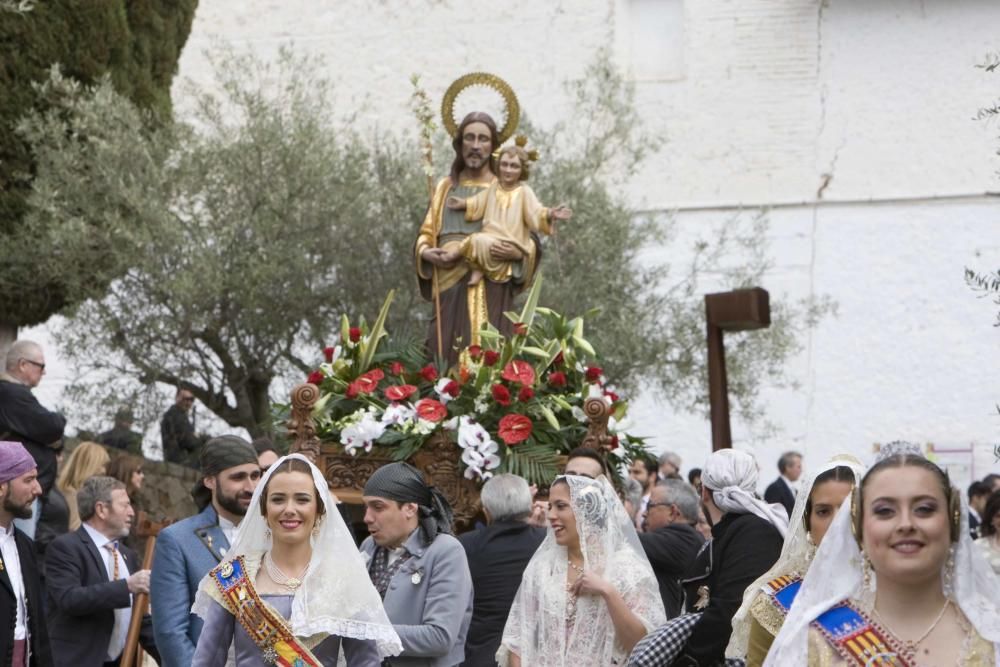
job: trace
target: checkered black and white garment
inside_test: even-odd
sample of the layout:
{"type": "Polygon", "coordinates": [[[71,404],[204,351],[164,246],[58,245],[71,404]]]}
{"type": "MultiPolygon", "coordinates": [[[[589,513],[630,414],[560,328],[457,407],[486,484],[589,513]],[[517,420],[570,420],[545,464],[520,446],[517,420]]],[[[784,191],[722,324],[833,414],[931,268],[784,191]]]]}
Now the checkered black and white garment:
{"type": "MultiPolygon", "coordinates": [[[[628,663],[628,667],[667,667],[679,656],[694,627],[700,619],[701,613],[681,615],[670,620],[639,641],[631,652],[628,663]]],[[[738,659],[726,659],[716,663],[710,667],[745,667],[745,661],[738,659]]]]}

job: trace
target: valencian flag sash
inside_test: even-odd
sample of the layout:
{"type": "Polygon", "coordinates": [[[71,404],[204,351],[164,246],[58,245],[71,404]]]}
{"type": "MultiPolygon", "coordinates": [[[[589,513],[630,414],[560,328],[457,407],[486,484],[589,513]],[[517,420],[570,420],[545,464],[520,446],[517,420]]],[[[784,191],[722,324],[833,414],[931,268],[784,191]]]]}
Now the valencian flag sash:
{"type": "Polygon", "coordinates": [[[801,577],[790,575],[784,575],[771,580],[765,585],[762,588],[774,605],[783,615],[787,614],[793,602],[801,587],[802,581],[801,577]]]}
{"type": "Polygon", "coordinates": [[[830,644],[849,664],[864,667],[876,666],[887,667],[913,667],[913,663],[907,658],[898,643],[891,639],[862,613],[855,608],[850,601],[845,600],[822,614],[812,622],[812,626],[819,630],[830,644]]]}
{"type": "Polygon", "coordinates": [[[246,574],[243,556],[215,567],[210,573],[221,594],[226,607],[234,616],[261,651],[264,663],[283,667],[321,667],[321,663],[295,636],[284,618],[268,605],[262,601],[246,574]]]}

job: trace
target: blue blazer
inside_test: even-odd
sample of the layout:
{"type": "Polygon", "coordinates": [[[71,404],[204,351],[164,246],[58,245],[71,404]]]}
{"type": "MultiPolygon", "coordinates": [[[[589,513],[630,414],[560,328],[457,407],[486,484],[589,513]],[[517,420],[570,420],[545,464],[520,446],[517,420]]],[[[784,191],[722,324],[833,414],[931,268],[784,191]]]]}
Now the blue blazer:
{"type": "Polygon", "coordinates": [[[210,503],[201,513],[173,524],[161,531],[157,539],[153,564],[151,571],[150,596],[155,637],[163,667],[190,667],[203,622],[191,612],[198,586],[203,577],[220,562],[230,545],[218,523],[218,516],[210,503]]]}

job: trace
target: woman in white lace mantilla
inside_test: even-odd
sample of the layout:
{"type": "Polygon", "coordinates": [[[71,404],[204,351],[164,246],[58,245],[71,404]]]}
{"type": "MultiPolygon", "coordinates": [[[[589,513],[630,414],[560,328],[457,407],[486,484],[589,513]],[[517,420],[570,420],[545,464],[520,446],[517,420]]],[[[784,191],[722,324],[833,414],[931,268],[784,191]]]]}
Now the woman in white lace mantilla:
{"type": "Polygon", "coordinates": [[[557,478],[550,488],[548,534],[528,565],[507,621],[497,659],[501,667],[535,667],[604,667],[626,663],[629,653],[637,641],[667,620],[655,577],[624,507],[607,480],[568,475],[557,478]]]}
{"type": "Polygon", "coordinates": [[[884,447],[856,490],[844,502],[822,542],[783,625],[768,654],[765,666],[806,665],[812,666],[885,664],[900,667],[956,665],[977,667],[1000,664],[1000,587],[985,561],[973,551],[962,494],[951,485],[946,472],[924,457],[918,448],[902,443],[893,443],[884,447]]]}
{"type": "Polygon", "coordinates": [[[240,667],[260,667],[274,663],[309,667],[337,665],[342,647],[348,667],[378,667],[384,657],[402,652],[400,640],[386,616],[379,595],[371,583],[362,558],[328,492],[328,485],[318,469],[300,454],[283,457],[270,467],[258,486],[227,557],[201,581],[192,611],[205,620],[193,661],[194,666],[215,667],[230,663],[240,667]]]}

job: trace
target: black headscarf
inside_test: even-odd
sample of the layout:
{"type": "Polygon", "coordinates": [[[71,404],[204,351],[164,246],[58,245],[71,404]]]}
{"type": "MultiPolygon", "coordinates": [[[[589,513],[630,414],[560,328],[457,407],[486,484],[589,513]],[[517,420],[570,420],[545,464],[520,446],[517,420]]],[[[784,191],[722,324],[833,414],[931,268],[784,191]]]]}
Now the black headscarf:
{"type": "Polygon", "coordinates": [[[404,462],[397,462],[383,466],[374,472],[366,484],[362,493],[366,496],[375,496],[403,503],[417,503],[419,510],[419,523],[425,542],[429,544],[439,533],[452,534],[453,513],[449,503],[441,491],[425,483],[423,475],[418,469],[404,462]]]}
{"type": "Polygon", "coordinates": [[[238,436],[232,435],[224,435],[209,440],[204,446],[200,455],[200,461],[202,478],[197,482],[192,490],[192,495],[200,511],[204,509],[211,501],[211,491],[204,486],[203,479],[217,475],[226,469],[250,463],[254,464],[258,462],[256,451],[248,441],[238,436]]]}

